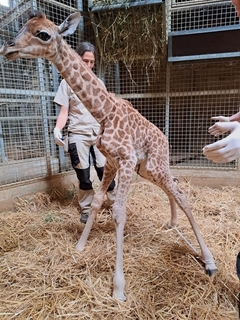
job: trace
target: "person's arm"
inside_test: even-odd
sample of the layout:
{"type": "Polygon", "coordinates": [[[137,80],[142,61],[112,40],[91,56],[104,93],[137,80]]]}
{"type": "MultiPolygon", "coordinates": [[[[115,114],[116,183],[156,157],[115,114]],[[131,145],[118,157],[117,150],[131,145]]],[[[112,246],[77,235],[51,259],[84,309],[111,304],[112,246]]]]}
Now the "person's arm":
{"type": "Polygon", "coordinates": [[[61,131],[65,125],[67,121],[68,117],[68,108],[64,107],[65,106],[60,106],[60,110],[56,123],[53,133],[54,133],[54,139],[56,144],[60,146],[64,146],[65,144],[62,138],[62,134],[61,131]]]}
{"type": "Polygon", "coordinates": [[[63,106],[60,106],[60,110],[56,123],[55,127],[57,127],[61,130],[63,129],[66,124],[68,117],[68,108],[63,106]]]}
{"type": "Polygon", "coordinates": [[[218,122],[213,125],[209,130],[210,134],[217,136],[220,134],[230,131],[232,132],[225,138],[214,143],[207,145],[203,148],[203,153],[209,161],[210,160],[216,163],[227,163],[235,160],[240,158],[240,123],[236,121],[232,122],[218,122]]]}
{"type": "Polygon", "coordinates": [[[233,116],[228,117],[224,116],[217,116],[210,118],[213,120],[215,120],[221,122],[229,122],[236,121],[240,122],[240,112],[236,112],[238,113],[231,115],[233,116]]]}
{"type": "Polygon", "coordinates": [[[231,122],[236,121],[240,122],[240,112],[237,112],[237,113],[229,117],[229,121],[231,122]]]}

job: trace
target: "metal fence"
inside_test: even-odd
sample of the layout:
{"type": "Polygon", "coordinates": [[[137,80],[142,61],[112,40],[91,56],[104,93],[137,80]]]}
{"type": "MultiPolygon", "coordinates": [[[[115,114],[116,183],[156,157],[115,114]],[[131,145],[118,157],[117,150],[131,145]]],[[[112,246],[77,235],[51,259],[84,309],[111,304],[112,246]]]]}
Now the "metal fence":
{"type": "MultiPolygon", "coordinates": [[[[2,57],[0,63],[1,68],[0,87],[1,100],[0,98],[0,144],[1,148],[0,161],[0,179],[2,185],[39,177],[47,177],[57,173],[71,169],[68,156],[64,154],[63,150],[55,145],[52,133],[58,112],[58,108],[53,103],[53,99],[58,86],[61,79],[55,68],[47,61],[43,59],[19,59],[15,61],[8,61],[2,57]]],[[[69,14],[78,10],[82,11],[82,7],[75,1],[68,1],[63,3],[55,1],[22,1],[16,4],[16,1],[9,1],[12,5],[8,8],[1,8],[0,36],[1,42],[15,36],[23,24],[27,21],[29,13],[34,10],[41,10],[56,24],[60,24],[69,14]]],[[[81,39],[81,33],[83,25],[83,20],[77,32],[66,41],[74,48],[81,39]]]]}
{"type": "MultiPolygon", "coordinates": [[[[238,29],[239,21],[230,1],[164,1],[106,1],[57,1],[53,0],[29,1],[9,1],[9,7],[0,6],[0,45],[9,38],[14,37],[26,20],[29,12],[36,9],[43,11],[49,19],[59,24],[72,12],[78,10],[82,11],[82,19],[77,32],[66,40],[74,49],[81,40],[89,40],[98,47],[99,56],[96,71],[109,90],[128,100],[147,118],[162,130],[167,135],[170,145],[170,163],[173,168],[237,170],[237,162],[218,166],[206,160],[202,155],[202,146],[216,140],[206,132],[212,122],[210,116],[221,115],[231,115],[239,110],[240,99],[239,92],[240,68],[240,59],[237,52],[208,55],[203,54],[196,57],[177,57],[169,54],[169,44],[179,32],[185,32],[208,31],[218,27],[220,33],[225,27],[238,29]]],[[[12,62],[0,57],[0,182],[2,186],[39,177],[48,177],[61,172],[72,170],[68,155],[54,143],[52,134],[59,108],[53,104],[54,95],[61,79],[54,67],[45,59],[31,60],[20,59],[12,62]]]]}

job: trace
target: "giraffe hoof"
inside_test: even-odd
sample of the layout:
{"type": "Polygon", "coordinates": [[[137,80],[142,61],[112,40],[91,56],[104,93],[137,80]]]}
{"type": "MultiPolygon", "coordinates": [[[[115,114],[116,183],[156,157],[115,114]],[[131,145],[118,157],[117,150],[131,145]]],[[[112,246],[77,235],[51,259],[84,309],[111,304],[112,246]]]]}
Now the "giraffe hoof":
{"type": "Polygon", "coordinates": [[[176,227],[176,225],[171,225],[171,223],[169,222],[164,225],[164,229],[169,230],[167,229],[172,229],[176,227]]]}
{"type": "Polygon", "coordinates": [[[206,274],[210,277],[211,277],[216,273],[218,269],[216,268],[214,269],[206,269],[206,274]]]}
{"type": "Polygon", "coordinates": [[[116,293],[114,291],[113,295],[113,298],[120,301],[125,302],[126,300],[126,296],[122,293],[116,293]]]}

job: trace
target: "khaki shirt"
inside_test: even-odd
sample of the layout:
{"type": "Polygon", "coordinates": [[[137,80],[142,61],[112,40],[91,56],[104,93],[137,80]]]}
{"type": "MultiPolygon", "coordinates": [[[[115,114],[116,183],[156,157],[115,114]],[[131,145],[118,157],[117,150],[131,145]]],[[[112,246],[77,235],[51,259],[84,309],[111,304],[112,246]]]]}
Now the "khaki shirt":
{"type": "Polygon", "coordinates": [[[85,107],[64,79],[63,79],[60,84],[54,99],[54,102],[57,104],[68,108],[68,122],[69,120],[68,128],[68,132],[76,134],[90,135],[98,133],[100,128],[99,124],[85,107]]]}

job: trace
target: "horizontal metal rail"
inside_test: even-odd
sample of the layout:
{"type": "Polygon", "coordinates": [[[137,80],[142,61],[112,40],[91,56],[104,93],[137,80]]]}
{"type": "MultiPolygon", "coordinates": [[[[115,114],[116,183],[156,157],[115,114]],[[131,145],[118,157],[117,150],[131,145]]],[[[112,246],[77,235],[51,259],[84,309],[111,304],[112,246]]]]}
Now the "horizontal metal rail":
{"type": "Polygon", "coordinates": [[[183,8],[204,7],[212,5],[226,4],[228,1],[230,5],[231,4],[231,0],[227,1],[219,0],[209,0],[195,1],[197,0],[176,3],[174,0],[166,0],[165,3],[175,9],[175,8],[179,9],[183,8]],[[172,3],[169,3],[170,2],[172,3]]]}
{"type": "MultiPolygon", "coordinates": [[[[47,97],[49,96],[53,97],[55,96],[55,92],[47,91],[34,90],[30,90],[14,89],[0,88],[0,93],[3,94],[8,94],[29,95],[27,96],[31,95],[35,96],[38,95],[42,97],[43,96],[47,97]]],[[[1,100],[2,102],[2,97],[1,100]]]]}
{"type": "Polygon", "coordinates": [[[114,10],[119,9],[127,9],[133,7],[145,6],[147,5],[160,4],[164,1],[162,0],[143,0],[145,1],[140,1],[128,2],[128,1],[123,3],[108,5],[102,5],[94,6],[92,3],[92,1],[89,1],[89,10],[93,12],[104,11],[114,10]]]}
{"type": "MultiPolygon", "coordinates": [[[[197,96],[201,96],[216,95],[214,96],[230,94],[229,95],[239,94],[239,89],[232,89],[228,90],[215,90],[195,91],[175,92],[171,92],[167,95],[170,97],[180,97],[197,96]]],[[[128,99],[157,98],[166,98],[167,94],[168,93],[162,92],[164,93],[148,93],[138,94],[134,93],[128,94],[116,94],[116,96],[121,98],[124,99],[128,99]]]]}
{"type": "MultiPolygon", "coordinates": [[[[42,116],[15,116],[11,117],[7,116],[9,117],[0,117],[0,121],[2,122],[7,121],[15,121],[22,120],[20,121],[31,120],[41,120],[42,122],[42,116]]],[[[46,118],[50,120],[56,120],[57,118],[57,116],[47,116],[46,118]]]]}

